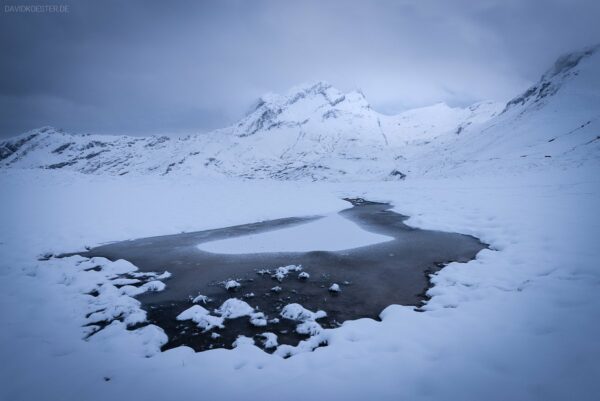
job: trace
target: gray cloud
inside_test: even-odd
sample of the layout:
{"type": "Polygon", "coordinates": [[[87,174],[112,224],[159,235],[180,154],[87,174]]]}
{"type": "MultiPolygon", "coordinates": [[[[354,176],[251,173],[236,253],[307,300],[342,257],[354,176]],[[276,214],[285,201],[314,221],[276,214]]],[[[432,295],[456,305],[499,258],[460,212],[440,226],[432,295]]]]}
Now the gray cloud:
{"type": "Polygon", "coordinates": [[[390,113],[443,100],[457,106],[483,99],[505,100],[532,83],[559,54],[600,41],[600,2],[576,0],[387,1],[212,1],[139,2],[99,1],[59,2],[70,6],[67,14],[0,12],[0,136],[13,135],[44,124],[80,132],[136,134],[195,132],[223,126],[239,118],[255,98],[268,91],[283,91],[303,81],[326,80],[343,90],[361,88],[376,110],[390,113]]]}

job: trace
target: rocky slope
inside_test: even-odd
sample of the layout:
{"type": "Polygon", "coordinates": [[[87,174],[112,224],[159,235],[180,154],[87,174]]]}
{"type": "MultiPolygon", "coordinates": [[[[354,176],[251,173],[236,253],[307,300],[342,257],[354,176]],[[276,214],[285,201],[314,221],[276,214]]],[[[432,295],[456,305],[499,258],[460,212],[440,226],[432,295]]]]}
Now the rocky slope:
{"type": "Polygon", "coordinates": [[[546,71],[539,80],[522,94],[509,101],[500,114],[482,124],[477,130],[467,130],[460,136],[444,136],[431,150],[419,155],[418,162],[420,171],[439,174],[469,173],[481,169],[511,169],[517,171],[530,168],[569,167],[592,163],[600,163],[600,46],[595,46],[560,57],[551,68],[546,71]]]}

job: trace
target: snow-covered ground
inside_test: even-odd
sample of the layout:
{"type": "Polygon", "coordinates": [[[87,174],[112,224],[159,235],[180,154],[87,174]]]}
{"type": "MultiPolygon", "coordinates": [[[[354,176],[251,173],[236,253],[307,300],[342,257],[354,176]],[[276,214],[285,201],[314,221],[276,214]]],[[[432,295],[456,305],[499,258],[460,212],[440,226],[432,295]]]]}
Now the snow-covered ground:
{"type": "MultiPolygon", "coordinates": [[[[359,146],[350,145],[359,131],[340,131],[322,142],[310,170],[325,162],[324,174],[336,179],[315,182],[295,181],[245,180],[208,174],[142,174],[131,165],[153,166],[153,161],[126,157],[127,138],[116,140],[114,159],[101,159],[113,163],[122,156],[128,160],[88,175],[86,157],[74,152],[74,168],[38,169],[56,144],[73,138],[42,137],[28,153],[10,143],[1,150],[13,166],[0,169],[0,311],[4,319],[0,337],[0,400],[206,399],[249,400],[363,399],[392,400],[594,400],[600,392],[600,249],[597,245],[600,228],[600,194],[598,125],[600,90],[598,54],[582,52],[562,59],[529,91],[511,101],[505,112],[467,125],[458,134],[454,127],[410,148],[398,160],[386,151],[383,131],[371,132],[359,146]],[[395,304],[383,310],[380,321],[361,319],[316,334],[329,345],[307,353],[302,345],[287,359],[261,351],[247,338],[239,339],[234,350],[219,349],[196,353],[184,346],[159,353],[166,335],[156,326],[127,331],[127,323],[144,318],[133,298],[110,283],[136,271],[125,262],[87,261],[79,257],[38,261],[39,255],[72,251],[110,241],[212,228],[292,216],[330,215],[347,207],[346,196],[391,202],[412,226],[472,234],[491,245],[468,264],[451,263],[434,276],[424,313],[395,304]],[[99,313],[124,313],[124,322],[117,321],[87,339],[94,297],[84,294],[100,287],[101,299],[119,306],[99,313]],[[347,150],[365,157],[352,161],[348,180],[333,170],[340,153],[347,150]],[[382,172],[397,166],[409,173],[405,181],[387,181],[382,172]],[[370,172],[369,180],[355,180],[361,172],[370,172]],[[107,265],[99,271],[89,269],[97,263],[107,265]],[[383,159],[371,160],[372,152],[380,152],[383,159]],[[119,177],[120,168],[132,172],[119,177]]],[[[227,156],[227,172],[235,172],[252,158],[251,170],[270,160],[269,152],[278,152],[306,107],[319,109],[325,103],[296,103],[300,99],[271,97],[257,107],[264,118],[243,120],[228,148],[218,151],[227,156]],[[253,132],[252,121],[275,122],[273,129],[253,132]],[[248,149],[266,142],[269,135],[283,134],[259,152],[253,153],[248,149]],[[294,108],[266,115],[292,99],[294,108]]],[[[359,92],[341,100],[336,92],[321,86],[314,90],[345,119],[357,121],[357,126],[380,126],[359,92]],[[356,105],[365,113],[351,118],[356,105]]],[[[313,157],[305,152],[319,137],[314,128],[293,151],[305,161],[313,157]]],[[[160,290],[160,282],[169,285],[167,276],[155,276],[146,290],[160,290]]],[[[181,164],[183,173],[197,165],[186,160],[181,164]]],[[[282,166],[283,154],[267,177],[282,166]]],[[[413,143],[413,133],[397,145],[413,143]]],[[[196,308],[193,318],[201,319],[203,310],[196,308]]],[[[160,173],[172,162],[164,157],[160,173]]],[[[265,339],[276,345],[276,338],[266,333],[265,339]]],[[[148,143],[141,140],[131,148],[141,148],[148,143]]],[[[83,139],[74,146],[88,146],[83,139]]]]}
{"type": "Polygon", "coordinates": [[[291,185],[285,182],[219,183],[210,182],[176,183],[157,178],[126,182],[123,178],[72,176],[67,181],[61,172],[1,172],[1,215],[2,291],[0,298],[4,320],[1,341],[4,399],[115,399],[127,394],[136,399],[160,399],[201,394],[208,399],[291,399],[320,398],[363,399],[368,395],[383,399],[585,399],[592,399],[599,389],[600,325],[595,317],[600,309],[600,250],[597,246],[600,219],[596,210],[600,196],[600,179],[587,170],[469,178],[423,179],[400,183],[291,185]],[[394,202],[398,212],[412,216],[409,222],[415,226],[455,231],[477,235],[497,251],[482,251],[473,263],[449,265],[435,277],[426,313],[414,312],[411,307],[391,306],[382,313],[382,323],[367,319],[348,322],[338,329],[325,331],[329,346],[283,360],[244,343],[233,350],[216,350],[198,353],[184,347],[157,354],[161,331],[138,333],[118,324],[83,341],[88,298],[74,282],[76,273],[70,260],[36,261],[37,253],[66,251],[111,240],[205,228],[286,216],[327,213],[347,207],[342,195],[355,195],[394,202]],[[211,186],[211,197],[205,196],[207,186],[211,186]]]}

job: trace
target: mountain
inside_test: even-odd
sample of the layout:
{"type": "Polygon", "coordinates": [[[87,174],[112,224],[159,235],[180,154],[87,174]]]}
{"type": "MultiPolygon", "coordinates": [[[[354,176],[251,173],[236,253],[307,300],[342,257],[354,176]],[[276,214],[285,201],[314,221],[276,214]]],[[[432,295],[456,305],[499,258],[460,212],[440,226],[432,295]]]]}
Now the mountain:
{"type": "Polygon", "coordinates": [[[0,144],[0,167],[24,168],[64,169],[87,173],[105,173],[119,175],[131,173],[156,174],[186,173],[208,175],[220,174],[245,177],[289,179],[339,179],[343,177],[362,178],[397,178],[403,176],[396,170],[404,148],[425,144],[447,131],[455,131],[466,125],[486,119],[501,108],[493,103],[480,104],[467,109],[453,108],[440,104],[409,111],[396,116],[383,115],[373,110],[362,93],[358,91],[343,93],[324,81],[294,88],[286,95],[269,94],[261,97],[251,112],[235,125],[209,133],[174,139],[165,136],[138,137],[71,134],[49,127],[34,130],[0,144]]]}
{"type": "Polygon", "coordinates": [[[507,103],[501,113],[485,122],[476,129],[467,130],[458,136],[445,136],[431,148],[415,159],[411,170],[445,175],[482,170],[511,170],[518,171],[531,168],[545,168],[549,166],[566,167],[600,162],[600,45],[562,56],[542,76],[539,81],[507,103]]]}
{"type": "Polygon", "coordinates": [[[489,169],[517,169],[556,164],[567,165],[597,161],[600,129],[600,58],[597,46],[563,56],[530,88],[504,105],[492,102],[481,102],[466,108],[452,108],[442,103],[406,111],[393,117],[374,110],[360,91],[343,93],[324,81],[294,88],[284,95],[268,94],[261,97],[249,113],[234,125],[205,134],[191,135],[183,138],[86,135],[69,134],[50,127],[38,129],[0,143],[0,168],[36,168],[77,171],[88,174],[192,174],[206,176],[232,176],[254,178],[329,180],[398,179],[407,174],[454,174],[489,169]]]}

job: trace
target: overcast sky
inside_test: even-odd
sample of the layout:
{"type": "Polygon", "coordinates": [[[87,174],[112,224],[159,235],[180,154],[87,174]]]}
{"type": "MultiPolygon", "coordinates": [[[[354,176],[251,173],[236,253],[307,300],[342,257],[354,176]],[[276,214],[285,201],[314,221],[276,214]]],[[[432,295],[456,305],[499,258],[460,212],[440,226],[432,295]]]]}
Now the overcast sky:
{"type": "Polygon", "coordinates": [[[360,88],[376,110],[390,114],[413,107],[444,101],[452,105],[464,105],[483,99],[506,100],[531,85],[559,54],[600,42],[600,0],[489,0],[298,1],[145,1],[27,1],[21,4],[68,4],[68,13],[11,12],[7,7],[18,2],[3,0],[0,21],[0,137],[12,136],[46,124],[76,132],[144,134],[200,132],[232,123],[241,117],[257,97],[266,92],[282,92],[299,83],[325,80],[344,91],[360,88]]]}

